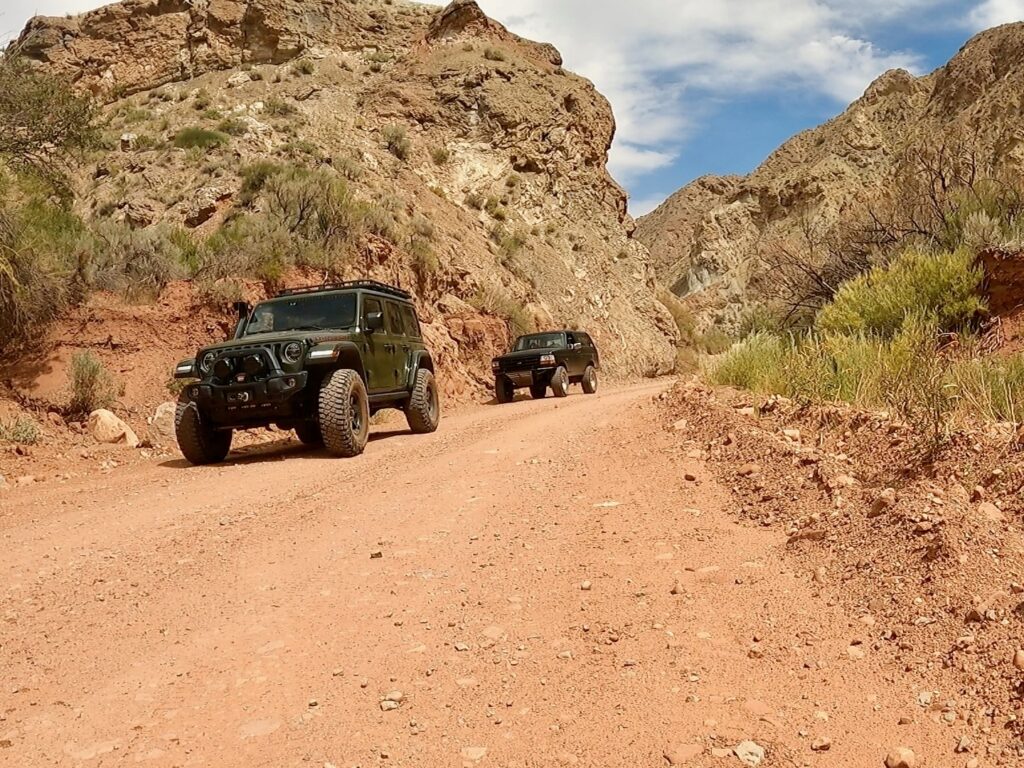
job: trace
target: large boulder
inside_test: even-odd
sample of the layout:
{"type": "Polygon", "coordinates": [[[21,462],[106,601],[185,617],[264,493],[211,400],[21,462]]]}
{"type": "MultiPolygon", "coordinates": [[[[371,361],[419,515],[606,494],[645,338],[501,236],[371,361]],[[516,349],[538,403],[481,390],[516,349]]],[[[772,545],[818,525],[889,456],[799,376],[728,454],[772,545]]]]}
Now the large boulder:
{"type": "Polygon", "coordinates": [[[137,448],[140,444],[139,439],[130,426],[110,411],[103,408],[90,413],[88,424],[89,433],[100,443],[109,444],[123,444],[131,448],[137,448]]]}

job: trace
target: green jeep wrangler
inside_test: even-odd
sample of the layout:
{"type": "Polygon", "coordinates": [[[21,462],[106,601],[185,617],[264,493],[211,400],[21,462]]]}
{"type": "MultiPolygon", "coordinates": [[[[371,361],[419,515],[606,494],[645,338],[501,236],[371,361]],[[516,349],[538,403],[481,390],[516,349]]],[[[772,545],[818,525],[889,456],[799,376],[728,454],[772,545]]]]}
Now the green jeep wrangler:
{"type": "Polygon", "coordinates": [[[424,344],[416,311],[408,292],[374,281],[355,281],[286,291],[254,308],[239,302],[239,320],[232,339],[202,348],[194,359],[181,362],[175,367],[174,378],[199,380],[186,384],[178,403],[175,426],[178,444],[185,458],[194,465],[221,462],[230,450],[233,431],[276,425],[283,429],[294,429],[302,443],[324,446],[333,455],[351,457],[361,454],[367,443],[370,416],[387,407],[403,410],[413,433],[435,432],[441,415],[432,358],[424,344]]]}

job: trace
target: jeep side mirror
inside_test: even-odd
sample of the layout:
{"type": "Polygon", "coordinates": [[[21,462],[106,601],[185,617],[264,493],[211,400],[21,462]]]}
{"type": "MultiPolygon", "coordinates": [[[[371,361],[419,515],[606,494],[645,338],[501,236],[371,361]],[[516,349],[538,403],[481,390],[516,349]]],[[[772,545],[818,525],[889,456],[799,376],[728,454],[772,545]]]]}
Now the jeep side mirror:
{"type": "Polygon", "coordinates": [[[581,343],[574,343],[572,346],[573,351],[578,351],[582,350],[583,346],[581,343]]]}
{"type": "Polygon", "coordinates": [[[234,331],[233,338],[237,339],[241,337],[246,326],[252,308],[246,301],[238,301],[233,305],[237,318],[236,326],[234,331]]]}
{"type": "Polygon", "coordinates": [[[373,312],[367,314],[365,317],[365,331],[371,334],[384,329],[384,317],[383,312],[373,312]]]}

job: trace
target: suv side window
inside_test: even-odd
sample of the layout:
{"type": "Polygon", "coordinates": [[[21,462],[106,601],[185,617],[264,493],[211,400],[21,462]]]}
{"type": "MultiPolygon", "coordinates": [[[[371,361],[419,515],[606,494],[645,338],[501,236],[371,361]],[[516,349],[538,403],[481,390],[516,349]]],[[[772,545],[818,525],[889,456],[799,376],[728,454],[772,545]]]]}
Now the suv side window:
{"type": "Polygon", "coordinates": [[[403,305],[401,309],[404,321],[405,335],[412,338],[420,338],[421,332],[417,316],[413,308],[408,305],[403,305]]]}
{"type": "Polygon", "coordinates": [[[572,333],[567,333],[567,346],[571,348],[574,344],[578,342],[579,340],[576,335],[572,333]]]}
{"type": "Polygon", "coordinates": [[[382,312],[382,307],[381,302],[378,298],[365,297],[363,304],[363,313],[362,317],[363,321],[363,325],[365,328],[367,315],[382,312]]]}
{"type": "Polygon", "coordinates": [[[389,301],[385,303],[386,311],[386,324],[389,335],[403,335],[403,324],[402,319],[398,305],[394,302],[389,301]]]}
{"type": "Polygon", "coordinates": [[[593,343],[588,334],[579,334],[578,340],[582,343],[585,348],[593,348],[593,343]]]}

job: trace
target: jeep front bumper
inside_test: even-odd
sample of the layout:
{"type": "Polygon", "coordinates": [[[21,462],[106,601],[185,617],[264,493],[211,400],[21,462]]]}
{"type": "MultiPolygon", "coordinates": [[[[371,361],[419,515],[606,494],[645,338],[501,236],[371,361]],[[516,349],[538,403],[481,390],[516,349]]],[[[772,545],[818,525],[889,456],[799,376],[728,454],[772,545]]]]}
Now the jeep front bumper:
{"type": "Polygon", "coordinates": [[[261,380],[223,385],[206,382],[190,385],[186,390],[188,398],[197,403],[201,412],[219,426],[235,426],[252,421],[270,421],[295,415],[297,396],[306,390],[308,379],[308,372],[300,372],[271,376],[261,380]]]}

